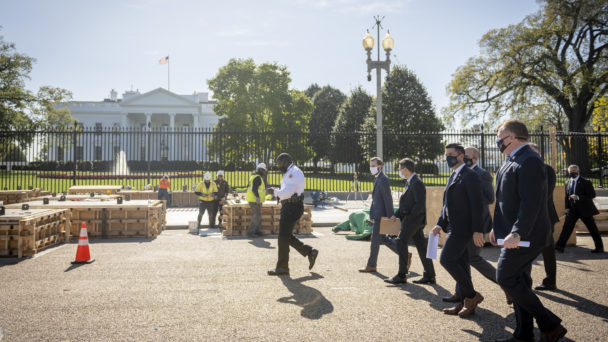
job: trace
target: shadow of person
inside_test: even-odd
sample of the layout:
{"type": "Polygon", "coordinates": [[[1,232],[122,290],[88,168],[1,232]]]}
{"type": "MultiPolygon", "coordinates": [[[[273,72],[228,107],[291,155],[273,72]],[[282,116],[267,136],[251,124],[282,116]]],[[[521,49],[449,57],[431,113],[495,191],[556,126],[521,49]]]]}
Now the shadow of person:
{"type": "Polygon", "coordinates": [[[271,244],[270,242],[263,239],[253,239],[248,243],[254,246],[259,248],[270,249],[275,249],[275,247],[271,246],[271,244]]]}
{"type": "Polygon", "coordinates": [[[468,329],[462,329],[462,331],[468,333],[481,341],[493,341],[497,339],[510,337],[513,334],[504,328],[508,326],[514,329],[515,327],[515,320],[514,315],[509,319],[508,315],[506,318],[482,307],[478,306],[475,311],[475,314],[464,319],[466,319],[474,322],[483,329],[481,333],[468,329]]]}
{"type": "Polygon", "coordinates": [[[400,286],[400,289],[406,293],[406,295],[414,299],[419,299],[426,300],[433,309],[440,311],[446,308],[450,307],[451,303],[444,303],[442,300],[443,297],[447,297],[452,296],[450,292],[440,285],[436,284],[430,285],[419,285],[408,282],[406,285],[400,286]],[[430,290],[428,289],[432,289],[436,291],[436,293],[430,290]]]}
{"type": "Polygon", "coordinates": [[[303,282],[311,280],[322,279],[322,276],[314,272],[309,276],[293,279],[288,276],[284,277],[280,277],[283,283],[293,295],[288,297],[283,297],[278,299],[279,302],[297,305],[302,307],[301,316],[310,319],[320,319],[325,314],[333,312],[333,306],[331,302],[325,298],[321,292],[311,287],[302,284],[303,282]]]}
{"type": "Polygon", "coordinates": [[[573,307],[579,310],[579,311],[600,317],[606,322],[608,322],[608,306],[603,305],[588,299],[561,289],[557,289],[550,292],[546,291],[535,291],[537,295],[541,296],[547,299],[566,305],[573,307]],[[564,298],[553,295],[551,292],[558,293],[569,298],[564,298]]]}

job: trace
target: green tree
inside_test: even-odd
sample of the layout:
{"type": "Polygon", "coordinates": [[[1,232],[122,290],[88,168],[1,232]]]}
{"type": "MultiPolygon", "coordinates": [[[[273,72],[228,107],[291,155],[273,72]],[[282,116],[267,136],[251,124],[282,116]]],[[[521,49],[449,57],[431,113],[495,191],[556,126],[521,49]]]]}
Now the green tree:
{"type": "MultiPolygon", "coordinates": [[[[214,137],[209,146],[211,154],[225,164],[232,162],[237,164],[254,159],[267,162],[272,156],[285,151],[286,145],[278,138],[279,134],[266,134],[261,132],[303,131],[308,123],[313,106],[302,92],[288,88],[291,80],[286,67],[271,63],[256,65],[252,59],[231,59],[228,64],[220,68],[216,76],[208,81],[209,87],[218,101],[213,110],[220,118],[214,137]],[[231,132],[249,132],[254,134],[231,134],[231,132]]],[[[299,153],[295,159],[306,158],[306,153],[299,153]]],[[[299,143],[305,146],[307,142],[299,141],[299,143]]]]}
{"type": "Polygon", "coordinates": [[[354,163],[361,172],[367,169],[366,160],[369,156],[365,154],[364,147],[360,142],[360,136],[365,119],[371,116],[370,112],[374,99],[359,86],[351,91],[350,95],[342,105],[340,109],[332,131],[331,139],[332,153],[331,157],[332,161],[339,163],[354,163]]]}
{"type": "Polygon", "coordinates": [[[608,133],[608,97],[601,97],[596,103],[596,107],[591,121],[590,126],[593,131],[598,133],[598,135],[589,137],[589,158],[591,163],[601,167],[608,164],[608,144],[606,140],[600,141],[602,138],[601,134],[605,134],[608,133]]]}
{"type": "Polygon", "coordinates": [[[39,89],[36,98],[36,100],[30,104],[30,112],[38,123],[38,126],[46,128],[60,128],[58,127],[72,128],[77,120],[73,118],[67,105],[72,99],[72,93],[66,89],[44,86],[39,89]]]}
{"type": "Polygon", "coordinates": [[[312,100],[314,96],[321,88],[317,83],[314,83],[310,85],[305,91],[306,96],[312,100]]]}
{"type": "MultiPolygon", "coordinates": [[[[397,160],[406,157],[422,162],[426,160],[433,160],[443,152],[443,145],[439,136],[428,137],[420,133],[431,132],[438,132],[444,129],[440,119],[436,116],[434,107],[426,90],[415,74],[404,66],[397,65],[392,70],[382,89],[382,107],[384,135],[383,139],[384,159],[389,160],[397,160]]],[[[366,123],[366,132],[375,132],[375,120],[372,116],[366,123]]],[[[375,136],[373,143],[375,147],[375,136]]]]}
{"type": "MultiPolygon", "coordinates": [[[[536,13],[528,16],[520,23],[485,33],[480,42],[483,55],[470,58],[465,65],[458,68],[448,88],[451,100],[450,106],[445,109],[446,118],[460,116],[466,124],[477,118],[492,125],[506,118],[528,119],[534,114],[547,116],[560,130],[566,127],[568,131],[581,132],[591,118],[596,101],[608,92],[608,2],[604,0],[544,0],[542,8],[536,13]]],[[[575,162],[585,169],[586,161],[584,153],[577,155],[567,142],[563,141],[570,163],[575,162]]],[[[578,147],[575,151],[587,151],[578,147]]]]}
{"type": "Polygon", "coordinates": [[[340,90],[327,85],[317,91],[313,97],[314,110],[312,112],[310,120],[308,124],[308,130],[310,134],[309,142],[311,147],[314,152],[313,160],[315,171],[316,172],[318,162],[323,159],[331,157],[330,153],[332,148],[330,139],[330,135],[334,126],[338,113],[339,109],[346,97],[340,90]]]}

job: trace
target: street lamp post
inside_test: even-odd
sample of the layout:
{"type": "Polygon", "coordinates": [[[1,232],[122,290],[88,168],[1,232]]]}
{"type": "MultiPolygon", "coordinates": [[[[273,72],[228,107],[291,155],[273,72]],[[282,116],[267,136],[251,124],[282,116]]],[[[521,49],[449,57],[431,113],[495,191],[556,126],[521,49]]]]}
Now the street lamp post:
{"type": "Polygon", "coordinates": [[[378,40],[377,51],[378,54],[376,62],[371,59],[371,52],[374,46],[374,39],[368,31],[363,39],[363,46],[367,53],[368,82],[372,80],[371,71],[376,68],[377,88],[377,107],[376,124],[377,146],[377,151],[376,155],[380,158],[383,158],[383,144],[382,109],[381,70],[385,69],[388,75],[390,72],[390,53],[394,46],[394,41],[388,31],[382,42],[382,46],[386,53],[386,61],[380,61],[380,35],[381,21],[385,18],[378,15],[374,17],[376,22],[374,26],[377,28],[377,42],[378,40]]]}

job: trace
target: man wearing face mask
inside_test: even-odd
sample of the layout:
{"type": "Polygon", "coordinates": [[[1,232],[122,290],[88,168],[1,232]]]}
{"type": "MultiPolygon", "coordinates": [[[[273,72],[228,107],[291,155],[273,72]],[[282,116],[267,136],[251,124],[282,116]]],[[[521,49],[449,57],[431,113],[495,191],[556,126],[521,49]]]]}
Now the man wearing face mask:
{"type": "Polygon", "coordinates": [[[415,245],[424,268],[424,273],[422,278],[414,281],[414,283],[421,284],[435,284],[435,270],[431,259],[426,258],[427,248],[427,241],[424,236],[423,229],[426,224],[426,189],[424,184],[414,171],[415,164],[413,160],[406,158],[399,161],[399,176],[407,181],[407,185],[406,189],[400,198],[398,210],[392,218],[394,220],[397,216],[401,221],[401,229],[398,236],[393,243],[387,243],[387,246],[399,255],[399,270],[396,276],[384,281],[393,284],[397,284],[406,283],[406,275],[408,271],[408,265],[411,258],[411,253],[408,253],[408,243],[410,239],[414,241],[415,245]]]}
{"type": "Polygon", "coordinates": [[[461,300],[455,307],[443,310],[444,314],[466,317],[474,314],[476,308],[484,299],[482,295],[475,291],[471,278],[469,254],[467,246],[472,239],[477,247],[481,247],[484,243],[482,222],[483,204],[481,182],[478,175],[464,164],[465,150],[460,144],[448,144],[445,150],[446,162],[453,171],[447,183],[444,193],[442,210],[437,223],[432,233],[436,235],[443,231],[448,233],[440,258],[440,263],[456,281],[458,290],[457,294],[461,300]]]}
{"type": "MultiPolygon", "coordinates": [[[[476,172],[480,178],[483,202],[482,226],[484,234],[489,232],[492,225],[492,221],[488,206],[494,202],[494,192],[492,175],[487,171],[478,165],[479,157],[479,150],[474,147],[467,147],[465,150],[464,164],[472,170],[476,172]]],[[[472,239],[470,240],[467,247],[467,251],[469,255],[470,265],[474,268],[490,281],[496,283],[496,269],[487,261],[480,256],[481,247],[476,246],[472,239]]],[[[443,298],[443,302],[452,302],[456,303],[462,300],[458,295],[459,291],[457,284],[454,296],[443,298]]]]}
{"type": "Polygon", "coordinates": [[[289,258],[290,246],[294,248],[303,256],[308,258],[309,262],[309,269],[313,269],[319,251],[308,245],[304,244],[292,234],[295,223],[299,220],[303,213],[303,202],[304,196],[305,180],[303,172],[294,164],[290,155],[286,153],[281,153],[276,160],[278,168],[283,174],[280,189],[274,189],[270,188],[266,190],[266,194],[273,194],[281,200],[281,205],[279,229],[278,244],[278,260],[275,269],[268,270],[268,275],[289,275],[289,258]]]}
{"type": "Polygon", "coordinates": [[[372,202],[370,210],[370,219],[373,223],[373,227],[370,246],[370,254],[365,268],[359,269],[359,272],[369,273],[370,272],[376,272],[377,268],[377,259],[382,238],[380,234],[380,222],[382,217],[390,218],[394,216],[394,210],[391,192],[390,193],[389,178],[382,172],[383,166],[383,160],[377,157],[373,157],[370,161],[370,172],[375,177],[372,194],[372,202]]]}
{"type": "Polygon", "coordinates": [[[499,128],[497,136],[497,147],[507,157],[496,176],[496,202],[493,229],[490,233],[490,241],[496,245],[497,239],[504,239],[504,248],[502,248],[497,267],[497,282],[512,299],[516,322],[516,327],[512,336],[499,341],[534,341],[535,337],[533,331],[535,318],[541,332],[540,341],[557,341],[565,335],[567,331],[561,324],[561,319],[546,308],[532,290],[532,280],[531,275],[532,263],[550,242],[550,223],[547,211],[547,176],[543,161],[528,145],[529,134],[525,124],[516,120],[505,121],[499,128]],[[529,241],[529,247],[519,248],[519,241],[529,241]]]}
{"type": "Polygon", "coordinates": [[[567,168],[571,179],[565,184],[566,194],[565,202],[566,216],[563,228],[555,247],[558,252],[563,253],[566,244],[579,218],[582,220],[592,237],[594,242],[595,248],[591,253],[604,253],[603,243],[593,216],[600,214],[592,200],[596,195],[593,185],[590,181],[580,176],[580,168],[576,165],[571,165],[567,168]]]}

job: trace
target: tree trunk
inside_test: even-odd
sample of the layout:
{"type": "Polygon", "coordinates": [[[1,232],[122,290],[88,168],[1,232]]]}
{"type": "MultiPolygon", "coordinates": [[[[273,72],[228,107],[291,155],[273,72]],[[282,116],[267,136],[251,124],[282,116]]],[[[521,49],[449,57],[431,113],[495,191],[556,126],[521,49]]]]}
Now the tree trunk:
{"type": "Polygon", "coordinates": [[[585,176],[589,176],[590,172],[589,147],[588,140],[584,133],[585,129],[586,121],[584,120],[586,112],[586,106],[578,105],[573,110],[569,116],[569,132],[571,135],[565,146],[566,148],[566,160],[568,161],[568,165],[575,164],[579,166],[581,175],[585,176]],[[582,133],[579,135],[572,135],[572,133],[582,133]]]}

